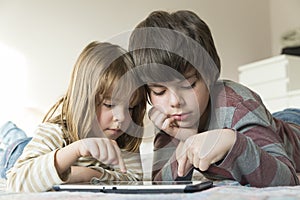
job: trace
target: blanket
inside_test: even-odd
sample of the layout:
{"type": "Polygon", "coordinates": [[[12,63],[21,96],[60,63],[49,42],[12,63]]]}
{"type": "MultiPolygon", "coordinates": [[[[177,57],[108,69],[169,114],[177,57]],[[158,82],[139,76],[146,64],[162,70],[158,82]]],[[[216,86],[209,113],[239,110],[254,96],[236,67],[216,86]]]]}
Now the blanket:
{"type": "Polygon", "coordinates": [[[229,184],[220,184],[217,186],[204,191],[194,193],[174,194],[153,194],[149,195],[145,194],[112,194],[88,192],[58,192],[50,191],[52,192],[29,193],[10,193],[5,191],[5,180],[2,179],[0,182],[0,200],[17,200],[15,199],[22,200],[41,200],[39,199],[48,200],[61,200],[59,199],[68,200],[102,199],[105,200],[135,199],[137,200],[141,199],[146,200],[161,199],[159,200],[171,199],[205,200],[249,200],[254,200],[252,199],[261,200],[283,200],[287,199],[292,200],[300,199],[300,186],[271,187],[263,188],[257,188],[237,185],[229,184]]]}

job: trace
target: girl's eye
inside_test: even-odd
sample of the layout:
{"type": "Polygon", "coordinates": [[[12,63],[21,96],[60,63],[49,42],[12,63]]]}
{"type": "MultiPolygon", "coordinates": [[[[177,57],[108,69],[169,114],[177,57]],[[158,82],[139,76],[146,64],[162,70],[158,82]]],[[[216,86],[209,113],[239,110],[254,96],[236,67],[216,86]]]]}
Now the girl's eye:
{"type": "Polygon", "coordinates": [[[114,105],[107,103],[103,103],[103,107],[104,106],[108,108],[113,108],[114,105]]]}
{"type": "Polygon", "coordinates": [[[132,107],[127,108],[130,110],[128,111],[133,111],[134,110],[134,106],[132,107]]]}

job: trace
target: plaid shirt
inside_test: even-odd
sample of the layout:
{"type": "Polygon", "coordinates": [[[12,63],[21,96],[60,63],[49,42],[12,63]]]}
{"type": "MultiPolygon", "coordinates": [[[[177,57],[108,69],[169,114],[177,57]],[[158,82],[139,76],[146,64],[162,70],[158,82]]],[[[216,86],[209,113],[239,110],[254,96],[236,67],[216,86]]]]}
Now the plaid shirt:
{"type": "MultiPolygon", "coordinates": [[[[243,185],[247,184],[251,186],[260,187],[287,185],[295,185],[299,184],[296,172],[300,172],[300,126],[286,123],[273,117],[264,105],[259,95],[242,85],[228,80],[218,81],[211,91],[211,109],[210,118],[208,121],[208,130],[224,128],[229,128],[236,131],[237,137],[235,144],[223,160],[211,165],[207,171],[202,172],[207,178],[214,179],[230,179],[235,180],[243,185]]],[[[192,178],[192,171],[185,177],[177,177],[177,162],[175,158],[175,152],[178,141],[163,132],[159,132],[156,136],[154,142],[154,157],[152,178],[155,180],[177,180],[181,179],[188,180],[192,178]]]]}

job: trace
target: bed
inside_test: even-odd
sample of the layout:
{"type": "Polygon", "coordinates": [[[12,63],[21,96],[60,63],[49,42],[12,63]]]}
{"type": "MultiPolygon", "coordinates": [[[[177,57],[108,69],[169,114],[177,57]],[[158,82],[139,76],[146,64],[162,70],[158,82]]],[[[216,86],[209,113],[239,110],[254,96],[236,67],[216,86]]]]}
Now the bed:
{"type": "Polygon", "coordinates": [[[135,194],[107,194],[103,193],[83,192],[56,192],[52,191],[48,192],[32,193],[9,193],[5,191],[5,180],[1,178],[0,185],[0,199],[10,200],[14,200],[16,199],[20,200],[24,199],[37,200],[43,199],[44,200],[58,200],[62,199],[66,200],[70,199],[74,200],[97,199],[107,199],[111,200],[130,199],[139,199],[148,200],[158,199],[162,200],[167,199],[182,199],[197,200],[201,199],[218,200],[233,200],[237,199],[250,200],[256,199],[257,200],[269,200],[274,199],[278,200],[285,199],[291,200],[296,199],[300,199],[300,186],[278,187],[256,188],[250,188],[252,187],[234,185],[230,183],[211,188],[207,190],[201,192],[181,194],[153,194],[149,195],[135,194]]]}
{"type": "MultiPolygon", "coordinates": [[[[125,199],[139,199],[148,200],[158,199],[162,200],[169,199],[187,199],[191,200],[195,199],[197,200],[201,199],[218,200],[220,199],[225,200],[233,200],[237,199],[250,200],[254,199],[261,200],[274,199],[278,200],[283,199],[287,199],[291,200],[296,199],[300,199],[300,186],[279,187],[256,188],[239,185],[235,182],[226,181],[219,183],[217,187],[214,187],[201,192],[181,194],[153,194],[149,195],[117,194],[111,194],[87,192],[55,192],[55,191],[35,193],[14,193],[6,192],[6,179],[0,179],[0,199],[9,200],[21,199],[40,200],[40,199],[47,200],[57,200],[61,199],[68,200],[102,199],[116,200],[125,199]]],[[[150,177],[151,167],[152,151],[152,143],[153,138],[150,133],[147,133],[141,151],[144,176],[148,180],[150,177]]],[[[31,131],[29,126],[28,128],[24,125],[32,125],[33,130],[34,125],[31,119],[31,123],[17,123],[21,128],[25,129],[27,133],[31,131]]],[[[152,132],[150,125],[146,122],[147,129],[152,132]]],[[[26,113],[27,119],[29,114],[35,116],[32,111],[26,113]]],[[[35,119],[39,119],[36,116],[35,119]]]]}

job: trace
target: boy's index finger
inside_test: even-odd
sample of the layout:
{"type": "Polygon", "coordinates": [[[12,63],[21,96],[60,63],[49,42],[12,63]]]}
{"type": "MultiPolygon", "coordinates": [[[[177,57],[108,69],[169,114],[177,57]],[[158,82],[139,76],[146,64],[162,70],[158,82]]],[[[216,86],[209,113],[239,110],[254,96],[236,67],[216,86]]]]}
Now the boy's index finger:
{"type": "Polygon", "coordinates": [[[188,160],[186,154],[184,154],[177,159],[178,167],[178,176],[182,177],[184,175],[185,171],[185,167],[188,160]]]}
{"type": "Polygon", "coordinates": [[[153,107],[151,107],[148,112],[148,118],[151,119],[151,115],[153,114],[155,108],[153,107]]]}

